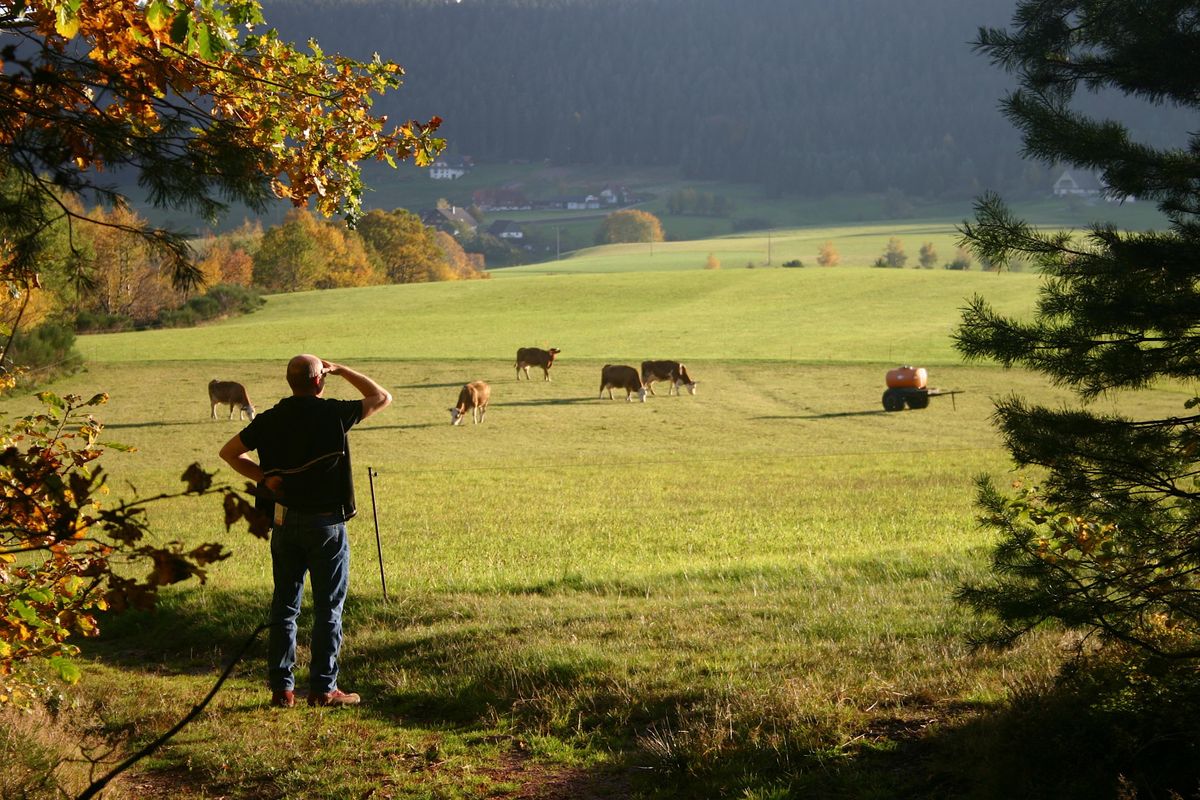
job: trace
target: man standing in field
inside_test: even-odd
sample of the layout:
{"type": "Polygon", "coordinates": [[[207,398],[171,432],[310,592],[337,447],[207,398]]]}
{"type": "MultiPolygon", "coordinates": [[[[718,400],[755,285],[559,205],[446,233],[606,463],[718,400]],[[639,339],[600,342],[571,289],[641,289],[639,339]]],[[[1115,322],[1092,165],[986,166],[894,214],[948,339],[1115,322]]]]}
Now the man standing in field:
{"type": "Polygon", "coordinates": [[[268,674],[273,706],[294,706],[294,668],[296,657],[296,622],[300,609],[306,571],[311,575],[314,615],[312,630],[309,704],[321,707],[359,704],[359,695],[338,689],[338,659],[342,638],[342,610],[348,587],[349,549],[345,522],[356,514],[347,433],[351,427],[392,403],[391,394],[370,378],[347,367],[305,354],[290,359],[286,375],[292,394],[258,416],[220,449],[220,457],[240,474],[266,488],[275,500],[271,546],[274,588],[268,649],[268,674]],[[363,395],[361,401],[322,398],[327,374],[339,375],[363,395]],[[258,450],[259,464],[246,456],[250,450],[258,450]]]}

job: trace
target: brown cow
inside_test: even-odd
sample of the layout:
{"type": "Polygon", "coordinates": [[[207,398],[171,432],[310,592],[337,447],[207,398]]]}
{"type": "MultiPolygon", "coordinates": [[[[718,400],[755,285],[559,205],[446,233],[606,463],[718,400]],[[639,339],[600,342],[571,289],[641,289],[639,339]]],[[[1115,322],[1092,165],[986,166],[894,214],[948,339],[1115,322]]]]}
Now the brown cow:
{"type": "Polygon", "coordinates": [[[490,386],[484,381],[475,381],[464,385],[461,390],[455,407],[449,409],[451,416],[451,425],[459,425],[467,412],[471,411],[474,424],[478,424],[483,421],[490,396],[490,386]]]}
{"type": "Polygon", "coordinates": [[[644,361],[641,365],[641,378],[650,394],[655,395],[652,385],[656,380],[670,381],[669,396],[673,387],[678,396],[680,385],[686,385],[691,395],[695,395],[697,382],[692,380],[684,365],[675,361],[663,360],[661,361],[644,361]]]}
{"type": "Polygon", "coordinates": [[[558,348],[552,348],[548,350],[531,347],[529,348],[519,348],[516,357],[517,380],[520,379],[521,371],[524,370],[526,378],[530,380],[529,371],[530,366],[539,366],[544,370],[544,381],[550,381],[549,371],[553,364],[556,355],[561,352],[558,348]]]}
{"type": "Polygon", "coordinates": [[[602,373],[599,398],[603,398],[605,389],[607,389],[609,399],[613,399],[612,388],[625,389],[627,393],[627,402],[632,402],[632,395],[636,390],[640,402],[645,402],[645,389],[635,368],[625,365],[605,365],[602,369],[602,373]]]}
{"type": "Polygon", "coordinates": [[[233,413],[236,408],[240,421],[244,412],[248,413],[250,420],[255,418],[256,413],[243,385],[232,381],[221,381],[214,379],[208,384],[208,390],[212,411],[211,418],[216,419],[216,408],[218,404],[228,404],[230,408],[229,419],[232,419],[233,413]]]}

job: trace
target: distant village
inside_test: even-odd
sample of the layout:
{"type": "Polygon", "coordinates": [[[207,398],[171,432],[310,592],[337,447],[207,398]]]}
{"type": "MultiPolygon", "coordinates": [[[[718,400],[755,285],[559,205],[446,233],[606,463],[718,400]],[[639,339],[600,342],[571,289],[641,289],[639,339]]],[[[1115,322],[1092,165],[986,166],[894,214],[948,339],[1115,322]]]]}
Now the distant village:
{"type": "MultiPolygon", "coordinates": [[[[639,200],[623,186],[608,186],[594,194],[558,197],[532,201],[520,189],[506,187],[482,188],[472,192],[472,205],[484,213],[544,210],[612,210],[633,204],[639,200]]],[[[425,225],[454,233],[461,230],[476,232],[480,223],[464,207],[442,204],[438,208],[423,211],[420,216],[425,225]]],[[[465,176],[475,165],[471,156],[445,156],[436,160],[429,169],[430,180],[453,181],[465,176]]],[[[500,219],[492,223],[484,232],[516,245],[524,239],[524,232],[515,221],[500,219]]]]}
{"type": "MultiPolygon", "coordinates": [[[[529,199],[520,189],[507,187],[479,188],[472,193],[472,206],[484,213],[532,211],[612,210],[633,204],[640,200],[622,186],[608,186],[594,194],[558,197],[534,201],[529,199]]],[[[514,220],[498,219],[481,232],[480,223],[465,207],[441,203],[438,208],[424,211],[419,214],[424,224],[456,235],[460,232],[485,233],[516,246],[522,245],[526,234],[514,220]]],[[[1123,197],[1111,191],[1098,173],[1080,169],[1060,167],[1053,172],[1058,175],[1051,187],[1052,196],[1063,198],[1074,198],[1086,202],[1133,203],[1134,197],[1123,197]]],[[[454,181],[469,173],[475,165],[471,156],[445,156],[436,160],[429,169],[429,179],[440,181],[454,181]]]]}

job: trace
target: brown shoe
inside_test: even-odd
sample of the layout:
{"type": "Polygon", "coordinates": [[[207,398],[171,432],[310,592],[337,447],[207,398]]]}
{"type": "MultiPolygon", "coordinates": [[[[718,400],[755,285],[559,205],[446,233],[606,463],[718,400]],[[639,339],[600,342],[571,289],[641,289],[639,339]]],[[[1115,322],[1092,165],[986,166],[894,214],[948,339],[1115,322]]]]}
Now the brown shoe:
{"type": "Polygon", "coordinates": [[[361,702],[360,696],[356,693],[347,693],[335,688],[331,691],[327,693],[313,693],[308,696],[308,704],[311,706],[345,706],[356,705],[361,702]]]}
{"type": "Polygon", "coordinates": [[[294,691],[290,690],[276,690],[272,692],[271,704],[273,707],[290,708],[295,705],[294,691]]]}

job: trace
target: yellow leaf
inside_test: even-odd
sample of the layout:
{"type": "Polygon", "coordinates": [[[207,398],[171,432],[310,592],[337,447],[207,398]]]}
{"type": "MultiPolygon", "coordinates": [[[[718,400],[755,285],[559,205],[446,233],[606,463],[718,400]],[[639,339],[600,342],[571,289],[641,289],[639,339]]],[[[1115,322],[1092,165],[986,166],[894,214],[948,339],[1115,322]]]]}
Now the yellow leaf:
{"type": "Polygon", "coordinates": [[[169,8],[167,4],[161,0],[155,0],[146,6],[146,19],[149,26],[154,32],[159,32],[167,28],[171,21],[169,14],[169,8]]]}
{"type": "Polygon", "coordinates": [[[74,37],[78,31],[80,26],[80,22],[78,16],[74,13],[65,5],[58,7],[57,13],[55,27],[57,33],[66,39],[70,39],[74,37]]]}

